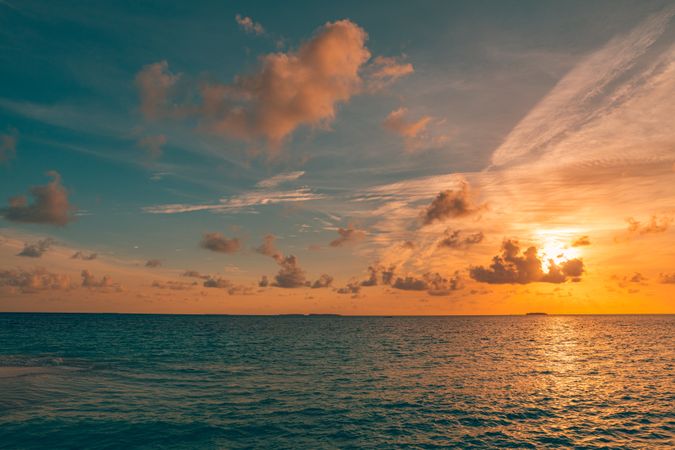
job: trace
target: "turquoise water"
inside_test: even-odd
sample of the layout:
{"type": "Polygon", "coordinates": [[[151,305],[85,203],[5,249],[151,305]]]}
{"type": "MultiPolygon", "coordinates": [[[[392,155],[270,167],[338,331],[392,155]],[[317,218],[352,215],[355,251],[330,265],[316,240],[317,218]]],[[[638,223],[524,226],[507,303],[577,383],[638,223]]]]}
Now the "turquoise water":
{"type": "Polygon", "coordinates": [[[188,449],[233,448],[568,448],[673,448],[675,423],[675,316],[414,317],[395,318],[12,314],[0,314],[0,448],[147,448],[188,449]]]}

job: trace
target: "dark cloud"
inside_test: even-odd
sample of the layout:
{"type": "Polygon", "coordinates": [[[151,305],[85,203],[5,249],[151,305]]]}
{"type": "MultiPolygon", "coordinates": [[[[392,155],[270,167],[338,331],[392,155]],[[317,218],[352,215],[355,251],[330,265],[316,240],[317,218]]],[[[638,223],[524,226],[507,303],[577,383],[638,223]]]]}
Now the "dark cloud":
{"type": "Polygon", "coordinates": [[[150,259],[145,263],[145,267],[152,268],[162,267],[161,266],[162,264],[160,260],[156,259],[150,259]]]}
{"type": "Polygon", "coordinates": [[[331,286],[333,281],[333,277],[327,274],[322,274],[319,278],[312,283],[311,288],[326,288],[331,286]]]}
{"type": "Polygon", "coordinates": [[[402,248],[412,250],[416,248],[416,246],[414,242],[409,240],[408,241],[404,241],[401,245],[402,248]]]}
{"type": "Polygon", "coordinates": [[[122,290],[120,285],[113,282],[109,276],[105,275],[102,278],[98,279],[88,270],[82,270],[81,274],[82,280],[82,287],[93,289],[103,292],[120,291],[122,290]]]}
{"type": "Polygon", "coordinates": [[[159,289],[178,290],[185,290],[193,288],[199,285],[196,281],[192,282],[173,281],[171,280],[165,282],[154,280],[151,287],[159,289]]]}
{"type": "Polygon", "coordinates": [[[475,244],[482,242],[484,238],[484,233],[481,231],[474,233],[470,233],[468,234],[460,230],[453,230],[447,229],[445,232],[446,237],[439,241],[438,247],[456,249],[465,249],[475,244]]]}
{"type": "Polygon", "coordinates": [[[237,238],[225,238],[222,234],[213,232],[215,233],[208,233],[204,234],[200,244],[201,247],[215,252],[228,253],[236,253],[241,247],[241,241],[237,238]]]}
{"type": "Polygon", "coordinates": [[[14,270],[0,270],[0,287],[15,290],[22,293],[32,293],[49,290],[61,290],[70,289],[75,287],[69,276],[61,274],[55,274],[41,268],[29,270],[18,269],[14,270]]]}
{"type": "Polygon", "coordinates": [[[464,284],[459,272],[455,272],[449,279],[438,273],[428,273],[419,278],[414,276],[398,277],[395,282],[391,285],[394,289],[417,291],[427,291],[428,295],[439,296],[449,295],[453,292],[463,288],[464,284]]]}
{"type": "Polygon", "coordinates": [[[21,252],[16,255],[19,256],[38,258],[50,248],[55,242],[52,238],[45,238],[47,239],[40,240],[34,243],[25,243],[23,248],[21,252]]]}
{"type": "Polygon", "coordinates": [[[668,274],[660,274],[660,282],[666,284],[675,284],[675,273],[672,273],[668,274]]]}
{"type": "Polygon", "coordinates": [[[263,275],[258,283],[258,286],[261,287],[268,287],[270,283],[268,277],[265,275],[263,275]]]}
{"type": "Polygon", "coordinates": [[[339,247],[348,244],[356,242],[365,238],[366,234],[365,231],[355,228],[351,224],[346,228],[338,228],[339,237],[334,240],[330,242],[330,246],[335,247],[339,247]]]}
{"type": "Polygon", "coordinates": [[[16,148],[18,133],[15,129],[10,129],[8,133],[4,133],[0,134],[0,164],[5,163],[14,158],[16,154],[16,148]]]}
{"type": "Polygon", "coordinates": [[[444,221],[450,218],[465,217],[476,213],[484,209],[485,205],[475,205],[471,197],[468,182],[462,182],[459,190],[448,190],[440,192],[428,207],[422,212],[422,219],[423,225],[428,225],[438,221],[444,221]]]}
{"type": "Polygon", "coordinates": [[[29,204],[26,196],[18,196],[10,198],[8,207],[2,209],[0,212],[5,219],[11,221],[25,223],[50,224],[60,226],[65,225],[73,220],[72,212],[74,208],[69,204],[67,191],[61,184],[61,177],[56,171],[51,171],[46,174],[53,179],[46,185],[31,187],[30,192],[34,198],[34,202],[29,204]]]}
{"type": "Polygon", "coordinates": [[[230,295],[247,295],[253,293],[253,289],[248,286],[238,285],[227,279],[218,277],[211,277],[204,281],[203,286],[207,288],[214,288],[226,290],[230,295]]]}
{"type": "Polygon", "coordinates": [[[361,288],[360,284],[358,283],[351,283],[346,286],[341,288],[336,289],[337,294],[349,294],[356,295],[360,292],[361,288]]]}
{"type": "Polygon", "coordinates": [[[180,276],[187,277],[203,279],[207,279],[210,277],[207,275],[205,275],[193,270],[185,270],[180,276]]]}
{"type": "Polygon", "coordinates": [[[574,247],[587,246],[592,245],[588,236],[581,236],[573,241],[571,245],[574,247]]]}
{"type": "Polygon", "coordinates": [[[551,259],[548,272],[544,272],[542,268],[542,262],[537,253],[537,248],[533,246],[528,248],[521,255],[518,242],[513,240],[505,240],[502,245],[502,254],[493,257],[493,263],[488,267],[479,266],[470,268],[470,277],[477,281],[493,284],[523,284],[535,282],[561,283],[568,280],[579,281],[584,269],[583,261],[579,259],[572,259],[556,265],[551,259]]]}
{"type": "Polygon", "coordinates": [[[277,261],[280,266],[280,270],[275,277],[274,286],[285,288],[297,288],[306,286],[306,277],[305,272],[298,264],[296,257],[292,255],[285,257],[283,257],[277,261]]]}
{"type": "Polygon", "coordinates": [[[71,258],[72,259],[89,260],[93,260],[97,259],[97,253],[93,253],[87,254],[83,252],[79,251],[78,251],[72,255],[71,258]]]}
{"type": "Polygon", "coordinates": [[[640,235],[656,233],[662,233],[668,230],[673,221],[673,217],[663,216],[664,217],[651,216],[650,220],[646,223],[638,221],[631,217],[625,220],[629,223],[628,230],[629,234],[636,234],[640,235]]]}
{"type": "Polygon", "coordinates": [[[369,277],[365,280],[360,283],[360,285],[366,287],[370,286],[383,285],[390,285],[394,280],[396,266],[392,266],[386,267],[379,265],[374,266],[368,266],[369,277]]]}

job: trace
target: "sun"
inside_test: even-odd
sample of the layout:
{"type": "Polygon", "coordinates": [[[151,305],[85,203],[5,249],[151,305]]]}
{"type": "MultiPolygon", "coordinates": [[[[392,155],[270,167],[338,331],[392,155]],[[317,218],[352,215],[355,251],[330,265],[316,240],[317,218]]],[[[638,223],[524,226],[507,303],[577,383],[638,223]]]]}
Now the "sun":
{"type": "Polygon", "coordinates": [[[548,272],[551,266],[551,261],[557,266],[566,261],[580,257],[580,252],[578,248],[572,247],[558,239],[550,237],[548,237],[544,242],[538,252],[538,255],[541,260],[541,264],[543,272],[548,272]]]}

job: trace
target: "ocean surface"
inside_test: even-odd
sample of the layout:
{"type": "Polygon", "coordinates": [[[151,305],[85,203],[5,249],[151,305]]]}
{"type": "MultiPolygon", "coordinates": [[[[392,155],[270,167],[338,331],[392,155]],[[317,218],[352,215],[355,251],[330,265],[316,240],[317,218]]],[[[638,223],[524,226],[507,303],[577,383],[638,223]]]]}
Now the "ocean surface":
{"type": "Polygon", "coordinates": [[[675,448],[675,316],[385,317],[277,317],[59,314],[0,314],[0,449],[82,449],[361,448],[675,448]]]}

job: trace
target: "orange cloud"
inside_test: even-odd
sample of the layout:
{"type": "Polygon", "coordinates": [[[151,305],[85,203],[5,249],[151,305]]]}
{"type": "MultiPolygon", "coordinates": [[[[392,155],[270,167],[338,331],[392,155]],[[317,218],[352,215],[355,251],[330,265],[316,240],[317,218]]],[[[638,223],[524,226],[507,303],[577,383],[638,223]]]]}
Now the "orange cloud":
{"type": "Polygon", "coordinates": [[[49,224],[62,226],[74,220],[72,216],[73,208],[69,203],[67,190],[61,184],[61,178],[58,172],[51,171],[46,174],[54,179],[46,185],[31,187],[30,192],[35,199],[34,203],[29,204],[26,196],[17,196],[9,199],[9,207],[3,208],[0,212],[6,220],[25,223],[49,224]]]}
{"type": "Polygon", "coordinates": [[[138,73],[135,79],[135,83],[139,92],[141,102],[140,106],[140,110],[146,119],[152,120],[164,117],[169,114],[168,102],[172,89],[181,76],[169,73],[167,61],[161,61],[156,63],[147,65],[138,73]]]}
{"type": "Polygon", "coordinates": [[[386,118],[383,123],[383,126],[387,129],[405,138],[412,139],[418,137],[426,128],[429,123],[432,119],[430,116],[424,116],[417,120],[409,120],[405,117],[408,112],[407,108],[401,107],[391,112],[386,118]]]}

